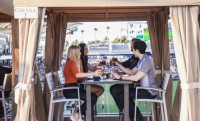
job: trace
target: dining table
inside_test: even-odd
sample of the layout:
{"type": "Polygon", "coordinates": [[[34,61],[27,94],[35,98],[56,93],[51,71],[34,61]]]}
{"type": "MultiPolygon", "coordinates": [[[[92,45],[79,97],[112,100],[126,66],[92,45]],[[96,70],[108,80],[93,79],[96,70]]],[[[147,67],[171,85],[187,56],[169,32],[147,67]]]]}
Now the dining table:
{"type": "Polygon", "coordinates": [[[91,106],[91,87],[92,85],[105,84],[123,84],[124,86],[124,121],[130,121],[129,118],[129,86],[130,84],[134,84],[134,82],[125,80],[119,80],[110,78],[108,79],[104,79],[94,80],[93,78],[89,78],[87,79],[82,83],[85,85],[86,93],[86,98],[87,104],[86,102],[87,107],[86,112],[86,121],[92,121],[93,117],[92,119],[91,106]]]}

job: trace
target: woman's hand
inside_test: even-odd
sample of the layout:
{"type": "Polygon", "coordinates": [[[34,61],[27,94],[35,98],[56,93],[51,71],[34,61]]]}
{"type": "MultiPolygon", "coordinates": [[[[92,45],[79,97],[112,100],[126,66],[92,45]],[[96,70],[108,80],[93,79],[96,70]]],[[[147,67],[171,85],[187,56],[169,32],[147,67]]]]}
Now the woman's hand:
{"type": "Polygon", "coordinates": [[[120,76],[116,73],[112,73],[112,76],[117,79],[120,79],[120,76]]]}
{"type": "Polygon", "coordinates": [[[97,70],[97,66],[94,66],[93,69],[95,72],[97,70]]]}
{"type": "Polygon", "coordinates": [[[102,70],[97,70],[94,72],[94,76],[102,76],[102,70]]]}

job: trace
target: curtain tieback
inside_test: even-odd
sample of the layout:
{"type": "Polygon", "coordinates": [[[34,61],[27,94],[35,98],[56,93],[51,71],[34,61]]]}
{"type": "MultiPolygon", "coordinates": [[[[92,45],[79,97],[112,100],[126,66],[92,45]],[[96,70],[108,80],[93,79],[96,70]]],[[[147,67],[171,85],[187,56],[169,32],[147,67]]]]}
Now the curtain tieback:
{"type": "Polygon", "coordinates": [[[29,84],[21,83],[20,81],[19,85],[20,89],[28,91],[31,89],[31,84],[29,84]]]}
{"type": "MultiPolygon", "coordinates": [[[[162,70],[161,70],[155,69],[155,74],[158,75],[156,74],[161,74],[162,72],[162,70]]],[[[163,70],[165,72],[171,73],[171,71],[167,70],[163,70]]]]}
{"type": "Polygon", "coordinates": [[[194,89],[198,89],[199,88],[200,90],[200,82],[186,83],[188,82],[181,82],[181,87],[183,90],[194,89]]]}

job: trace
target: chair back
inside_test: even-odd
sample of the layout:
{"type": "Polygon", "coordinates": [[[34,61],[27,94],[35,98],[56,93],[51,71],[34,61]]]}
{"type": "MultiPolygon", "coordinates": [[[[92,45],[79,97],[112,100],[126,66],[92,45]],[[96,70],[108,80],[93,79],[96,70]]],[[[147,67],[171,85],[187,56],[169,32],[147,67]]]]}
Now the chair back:
{"type": "Polygon", "coordinates": [[[59,85],[64,85],[65,83],[65,78],[62,70],[58,70],[60,71],[57,71],[57,76],[59,81],[59,85]]]}
{"type": "Polygon", "coordinates": [[[3,85],[3,89],[6,91],[10,91],[12,88],[12,74],[11,73],[9,74],[5,74],[3,85]]]}
{"type": "Polygon", "coordinates": [[[165,89],[166,91],[167,87],[170,77],[170,72],[166,72],[166,70],[163,74],[161,83],[161,87],[164,91],[165,89]]]}
{"type": "Polygon", "coordinates": [[[46,78],[49,88],[49,90],[53,90],[55,86],[53,78],[52,72],[48,72],[50,73],[46,73],[46,78]]]}

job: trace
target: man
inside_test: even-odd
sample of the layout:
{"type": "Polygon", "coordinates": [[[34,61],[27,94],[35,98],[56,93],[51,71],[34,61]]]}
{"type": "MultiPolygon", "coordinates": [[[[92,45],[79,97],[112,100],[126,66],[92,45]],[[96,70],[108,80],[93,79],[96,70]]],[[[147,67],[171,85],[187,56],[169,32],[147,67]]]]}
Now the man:
{"type": "MultiPolygon", "coordinates": [[[[121,107],[121,105],[118,105],[121,103],[118,103],[118,96],[124,93],[124,85],[122,84],[114,84],[116,85],[112,85],[110,88],[110,92],[112,96],[116,103],[117,107],[121,107]]],[[[132,56],[132,57],[127,60],[123,62],[116,61],[119,63],[124,67],[129,69],[133,69],[137,64],[139,60],[139,58],[135,57],[134,54],[134,52],[132,56]]],[[[133,53],[134,42],[138,41],[142,41],[140,39],[134,38],[131,40],[131,50],[133,53]]],[[[129,89],[135,88],[135,85],[134,84],[130,84],[129,87],[129,89]]],[[[119,110],[120,114],[121,116],[121,114],[123,115],[123,107],[118,109],[122,109],[122,110],[119,110]]]]}
{"type": "MultiPolygon", "coordinates": [[[[127,60],[123,62],[120,63],[126,68],[133,69],[137,64],[139,60],[139,58],[135,57],[134,54],[131,56],[132,57],[127,60]]],[[[142,41],[140,39],[134,38],[131,40],[131,51],[133,51],[134,42],[137,41],[142,41]]]]}
{"type": "MultiPolygon", "coordinates": [[[[139,61],[136,67],[135,67],[131,70],[127,69],[121,65],[117,62],[115,62],[116,65],[127,74],[130,76],[121,76],[116,73],[113,73],[113,77],[120,80],[128,80],[136,82],[139,80],[140,80],[140,86],[149,87],[153,87],[153,88],[157,87],[155,80],[155,70],[153,61],[150,57],[145,54],[146,48],[147,47],[145,42],[143,41],[138,41],[134,42],[133,52],[135,56],[139,58],[139,61]]],[[[134,88],[129,88],[130,93],[129,98],[129,106],[130,111],[129,114],[131,120],[135,119],[134,118],[134,110],[135,104],[133,100],[135,97],[136,89],[134,88]]],[[[146,90],[144,89],[138,91],[138,98],[151,99],[155,98],[157,94],[157,91],[146,90]]],[[[121,93],[121,94],[116,97],[115,96],[115,101],[120,111],[122,111],[124,107],[124,102],[123,97],[124,99],[124,93],[121,93]]],[[[143,120],[143,116],[142,116],[140,111],[137,107],[137,121],[141,121],[143,120]]],[[[115,90],[111,90],[114,92],[115,92],[115,90]]]]}

